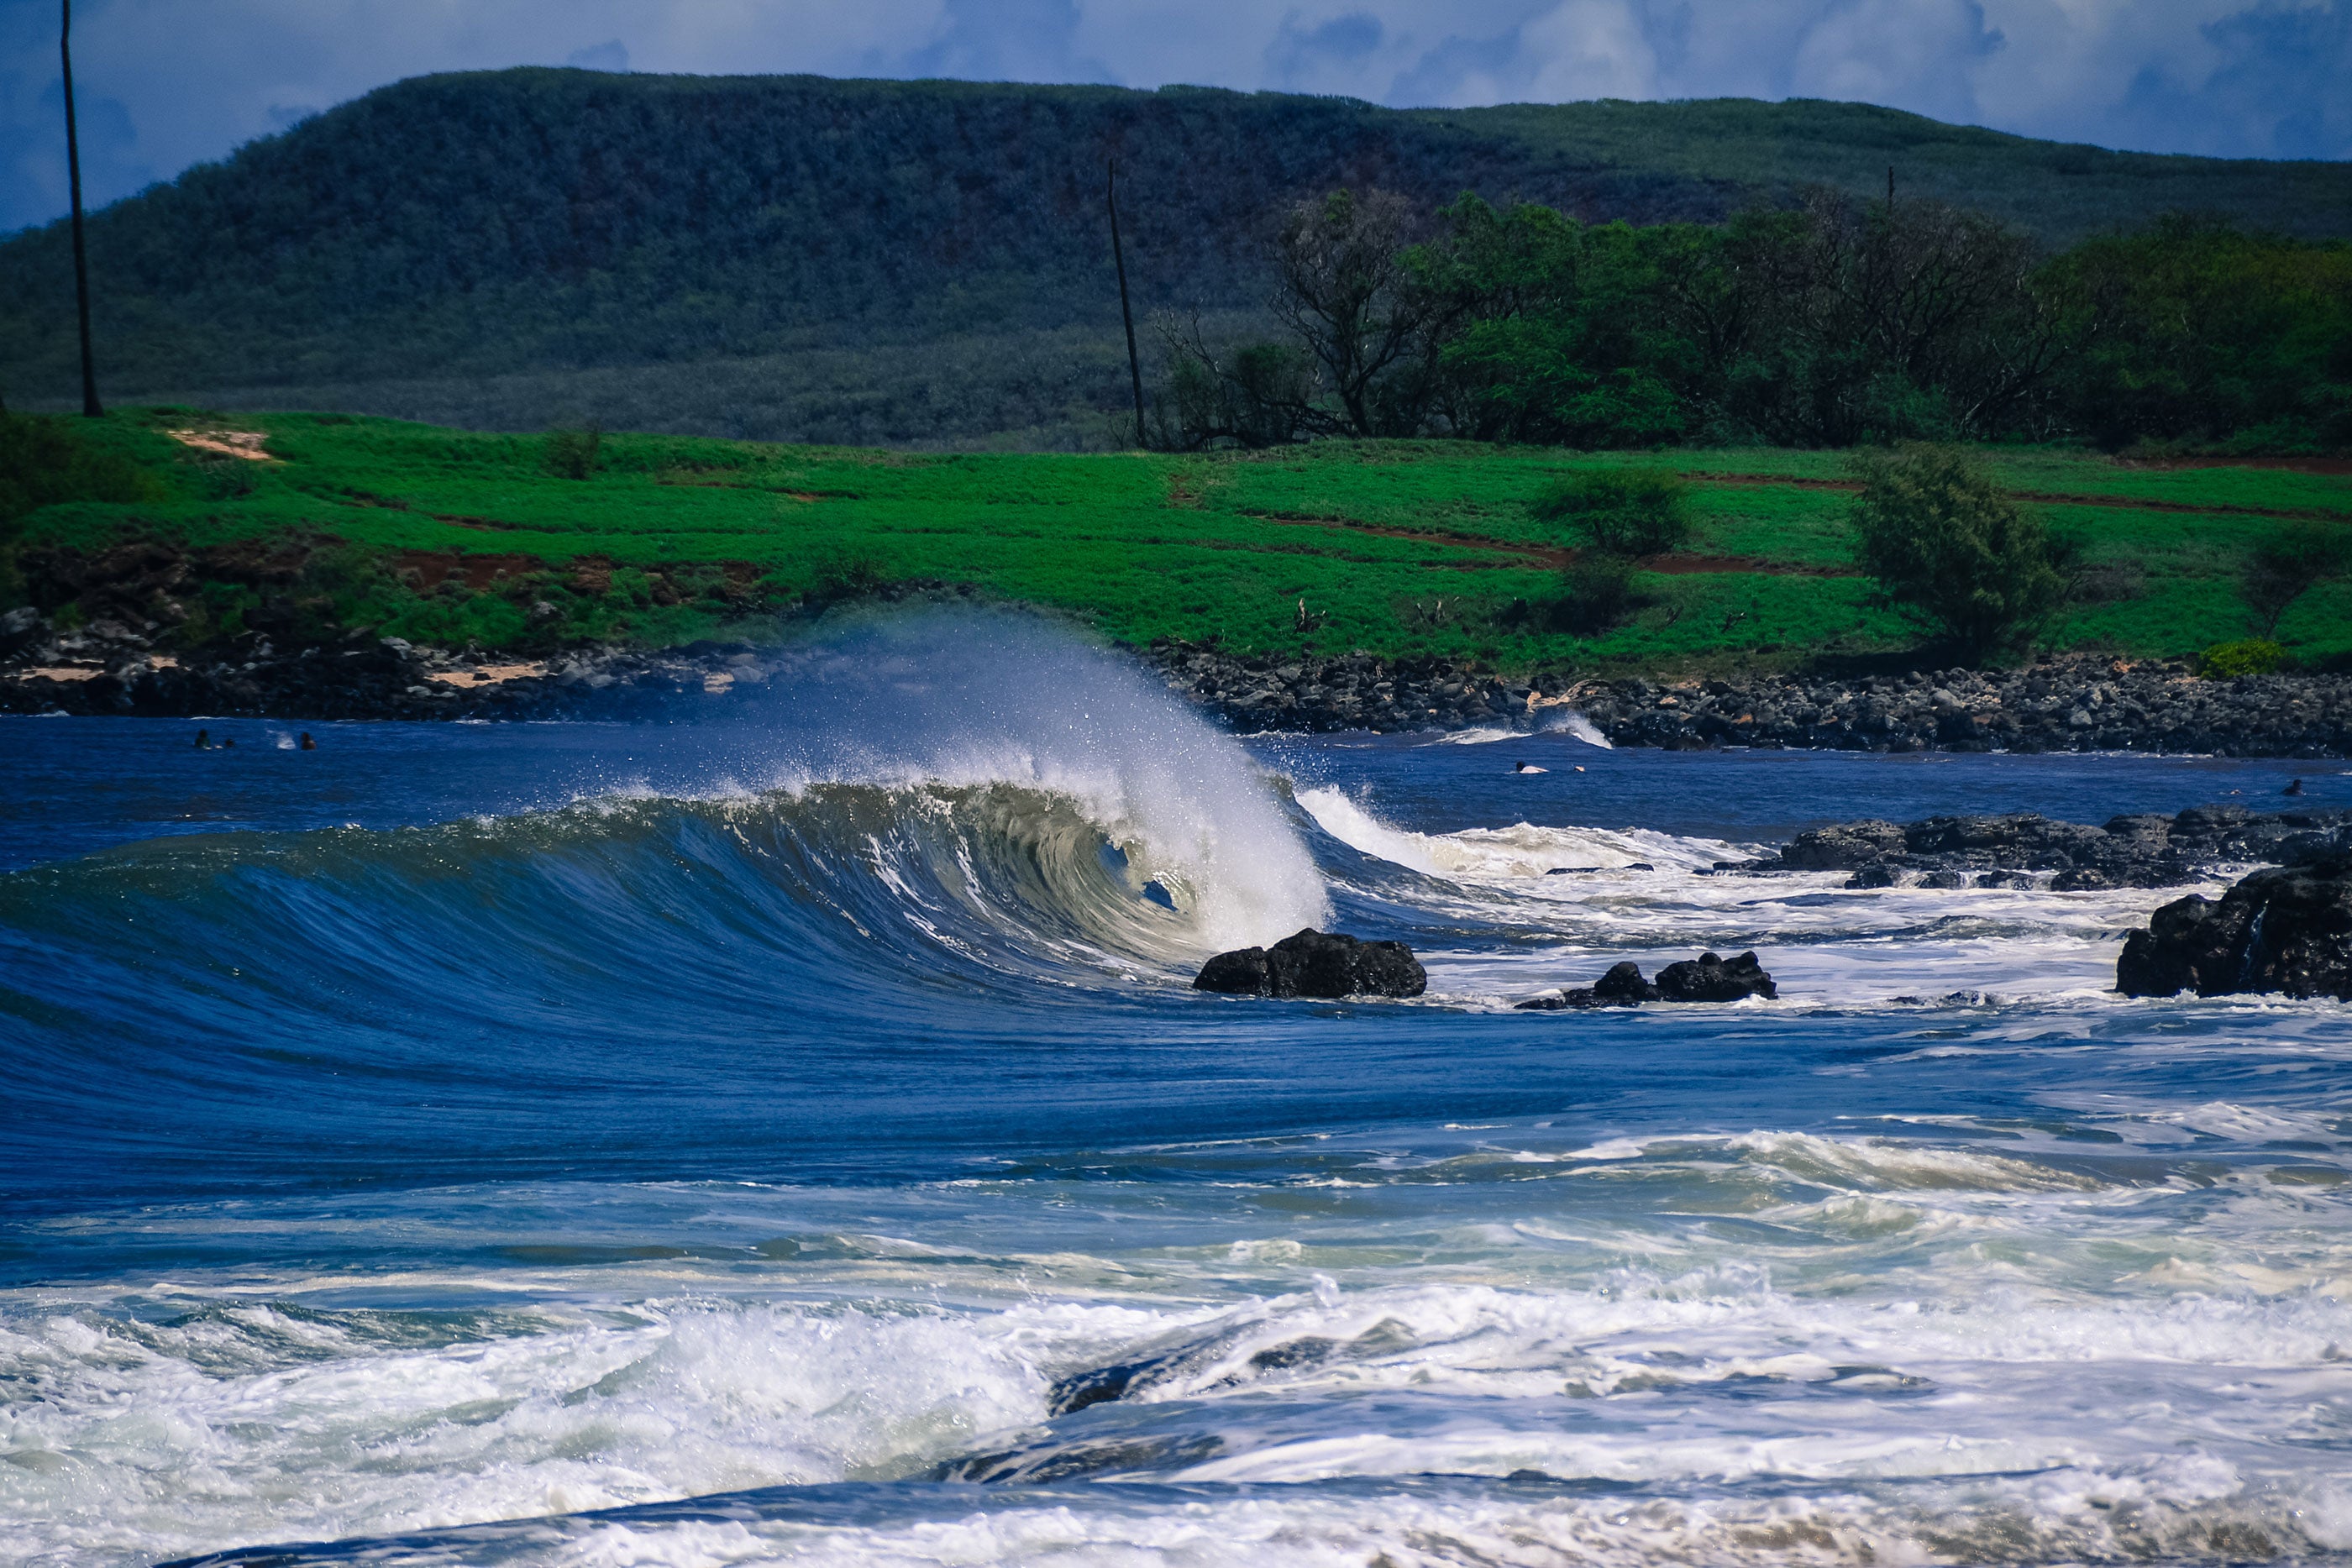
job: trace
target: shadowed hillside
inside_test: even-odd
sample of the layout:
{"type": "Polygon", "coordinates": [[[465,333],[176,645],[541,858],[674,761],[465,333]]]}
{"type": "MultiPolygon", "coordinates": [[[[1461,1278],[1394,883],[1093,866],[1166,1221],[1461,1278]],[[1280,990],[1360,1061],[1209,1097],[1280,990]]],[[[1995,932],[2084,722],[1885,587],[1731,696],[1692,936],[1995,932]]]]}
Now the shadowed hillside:
{"type": "MultiPolygon", "coordinates": [[[[1601,103],[1406,113],[1349,100],[1267,94],[782,78],[671,78],[521,69],[417,78],[384,89],[97,214],[89,230],[102,380],[110,396],[344,407],[507,427],[590,417],[637,429],[866,442],[1088,444],[1124,380],[1101,200],[1104,161],[1119,159],[1130,267],[1139,308],[1247,314],[1262,294],[1259,243],[1274,215],[1296,198],[1342,184],[1388,186],[1431,205],[1465,191],[1543,202],[1589,218],[1712,219],[1820,182],[1877,190],[1893,162],[1905,190],[1986,208],[2056,243],[2175,209],[2204,210],[2294,234],[2352,233],[2352,189],[2340,166],[2156,157],[2037,142],[1868,107],[1810,102],[1601,103]]],[[[55,402],[71,392],[70,271],[61,224],[0,244],[0,387],[19,405],[55,402]]]]}

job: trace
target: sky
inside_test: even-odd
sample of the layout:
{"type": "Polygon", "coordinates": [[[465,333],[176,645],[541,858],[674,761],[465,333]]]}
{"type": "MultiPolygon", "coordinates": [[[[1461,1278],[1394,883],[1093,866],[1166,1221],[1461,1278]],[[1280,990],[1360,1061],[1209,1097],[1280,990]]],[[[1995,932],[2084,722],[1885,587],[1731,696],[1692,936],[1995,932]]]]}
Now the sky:
{"type": "MultiPolygon", "coordinates": [[[[2127,149],[2258,157],[2352,159],[2352,0],[99,0],[74,5],[75,67],[86,204],[100,206],[387,82],[426,72],[536,64],[657,72],[759,72],[1106,83],[1148,88],[1172,83],[1338,94],[1397,107],[1731,96],[1859,99],[2032,136],[2127,149]]],[[[67,208],[57,0],[0,0],[0,232],[51,220],[67,208]]]]}

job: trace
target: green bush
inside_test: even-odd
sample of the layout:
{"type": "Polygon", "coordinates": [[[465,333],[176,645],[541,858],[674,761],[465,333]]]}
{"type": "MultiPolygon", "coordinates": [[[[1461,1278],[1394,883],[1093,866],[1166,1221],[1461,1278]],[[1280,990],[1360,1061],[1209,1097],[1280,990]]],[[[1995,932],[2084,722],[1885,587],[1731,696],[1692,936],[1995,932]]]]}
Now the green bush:
{"type": "Polygon", "coordinates": [[[544,457],[548,470],[559,476],[583,481],[592,476],[597,465],[603,434],[600,425],[592,424],[584,430],[558,429],[549,433],[545,440],[544,457]]]}
{"type": "Polygon", "coordinates": [[[1861,457],[1853,466],[1864,487],[1853,510],[1857,561],[1895,607],[1947,637],[1972,660],[1989,654],[2058,607],[2065,591],[2057,548],[2039,519],[2020,510],[1971,455],[1949,448],[1916,447],[1861,457]]]}
{"type": "Polygon", "coordinates": [[[1686,540],[1691,528],[1688,484],[1671,471],[1654,468],[1612,468],[1575,473],[1547,489],[1530,507],[1538,520],[1565,524],[1597,551],[1637,559],[1674,550],[1686,540]]]}
{"type": "Polygon", "coordinates": [[[1555,618],[1561,629],[1581,636],[1595,636],[1619,624],[1640,601],[1633,585],[1637,561],[1623,554],[1593,550],[1580,555],[1563,573],[1566,594],[1555,618]]]}
{"type": "Polygon", "coordinates": [[[2196,659],[2196,672],[2202,679],[2218,680],[2242,675],[2273,674],[2289,662],[2285,650],[2274,641],[2258,638],[2213,644],[2203,650],[2196,659]]]}
{"type": "Polygon", "coordinates": [[[2347,540],[2343,526],[2300,521],[2283,527],[2249,550],[2240,570],[2240,593],[2252,613],[2259,640],[2272,639],[2287,610],[2311,588],[2341,576],[2352,561],[2352,540],[2347,540]]]}

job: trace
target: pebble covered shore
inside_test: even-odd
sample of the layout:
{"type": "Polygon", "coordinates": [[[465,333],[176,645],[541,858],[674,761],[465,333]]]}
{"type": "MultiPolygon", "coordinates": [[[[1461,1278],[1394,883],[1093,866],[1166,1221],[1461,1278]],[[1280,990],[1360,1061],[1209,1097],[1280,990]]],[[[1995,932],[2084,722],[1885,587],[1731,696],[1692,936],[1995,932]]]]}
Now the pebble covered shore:
{"type": "Polygon", "coordinates": [[[1948,670],[1852,676],[1780,674],[1683,682],[1635,678],[1592,680],[1552,673],[1517,682],[1433,660],[1383,660],[1360,653],[1336,657],[1238,657],[1195,644],[1162,641],[1145,653],[1175,688],[1241,730],[1455,729],[1475,726],[1540,728],[1575,712],[1612,745],[1687,749],[1731,746],[1866,750],[2150,751],[2245,756],[2337,757],[2352,754],[2352,677],[2334,674],[2278,674],[2202,681],[2181,660],[2137,663],[2078,656],[2008,670],[1948,670]]]}
{"type": "MultiPolygon", "coordinates": [[[[1555,672],[1513,680],[1432,658],[1383,659],[1370,654],[1239,656],[1202,645],[1164,639],[1136,653],[1176,691],[1240,732],[1558,727],[1576,716],[1612,745],[1687,749],[1735,746],[1870,750],[2147,751],[2289,758],[2352,756],[2352,675],[2278,674],[2202,681],[2179,660],[2135,664],[2078,656],[2008,670],[1949,670],[1849,676],[1773,674],[1727,680],[1585,679],[1555,672]]],[[[0,712],[337,718],[535,717],[649,710],[681,695],[716,696],[780,677],[803,654],[716,642],[654,652],[594,645],[541,657],[416,646],[396,638],[361,637],[322,646],[281,649],[260,638],[226,655],[173,654],[116,622],[63,631],[23,609],[0,615],[0,712]]]]}

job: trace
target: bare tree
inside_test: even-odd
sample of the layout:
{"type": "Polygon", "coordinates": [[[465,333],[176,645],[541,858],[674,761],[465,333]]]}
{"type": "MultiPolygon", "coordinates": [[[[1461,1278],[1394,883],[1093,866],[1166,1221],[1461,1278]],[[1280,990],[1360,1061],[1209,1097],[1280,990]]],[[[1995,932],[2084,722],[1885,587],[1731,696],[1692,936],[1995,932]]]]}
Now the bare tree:
{"type": "Polygon", "coordinates": [[[1840,444],[1896,434],[1888,399],[1920,394],[1937,402],[1951,436],[1973,436],[1996,426],[2048,382],[2065,349],[2061,305],[2032,287],[2038,256],[2032,239],[1988,216],[1923,200],[1882,205],[1824,191],[1809,200],[1798,232],[1765,248],[1748,298],[1759,301],[1801,363],[1786,381],[1802,391],[1784,404],[1782,435],[1840,444]]]}
{"type": "Polygon", "coordinates": [[[1390,191],[1340,192],[1298,204],[1288,214],[1276,241],[1274,256],[1277,284],[1269,307],[1310,354],[1337,408],[1318,414],[1329,433],[1370,436],[1413,434],[1418,429],[1435,388],[1443,328],[1459,307],[1440,293],[1422,287],[1406,252],[1412,240],[1412,208],[1406,198],[1390,191]]]}

